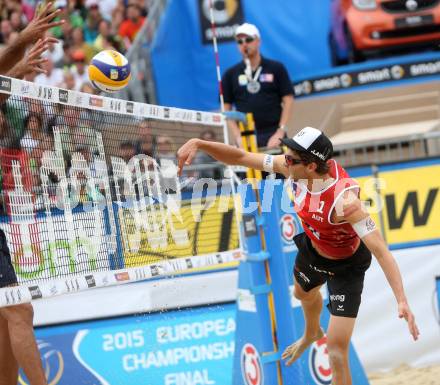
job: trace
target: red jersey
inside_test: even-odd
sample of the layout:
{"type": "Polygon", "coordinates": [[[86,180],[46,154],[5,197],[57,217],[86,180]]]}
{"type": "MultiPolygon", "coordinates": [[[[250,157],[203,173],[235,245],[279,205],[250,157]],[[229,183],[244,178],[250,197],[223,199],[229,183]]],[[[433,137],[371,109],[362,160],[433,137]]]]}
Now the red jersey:
{"type": "Polygon", "coordinates": [[[334,159],[328,161],[329,167],[329,175],[334,178],[334,182],[322,189],[319,189],[319,184],[323,185],[323,180],[314,180],[314,186],[317,192],[310,192],[307,187],[307,182],[303,183],[301,181],[293,182],[295,210],[302,221],[303,227],[306,234],[324,253],[334,258],[342,259],[351,256],[355,251],[359,243],[359,238],[351,226],[348,222],[333,223],[331,217],[333,213],[338,199],[348,190],[354,190],[359,197],[359,186],[357,182],[350,178],[348,174],[334,159]]]}

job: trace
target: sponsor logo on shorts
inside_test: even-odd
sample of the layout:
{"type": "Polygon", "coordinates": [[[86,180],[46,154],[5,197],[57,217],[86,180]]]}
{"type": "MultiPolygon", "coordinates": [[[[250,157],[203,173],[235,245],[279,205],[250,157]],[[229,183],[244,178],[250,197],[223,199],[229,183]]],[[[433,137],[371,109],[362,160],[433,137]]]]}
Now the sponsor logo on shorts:
{"type": "Polygon", "coordinates": [[[330,299],[331,301],[335,301],[344,302],[345,300],[345,295],[343,294],[338,294],[336,295],[330,295],[330,299]]]}
{"type": "Polygon", "coordinates": [[[188,259],[185,259],[186,265],[188,269],[189,269],[193,268],[193,264],[191,259],[190,258],[186,258],[188,259]]]}
{"type": "Polygon", "coordinates": [[[299,275],[306,283],[310,283],[310,279],[303,273],[302,272],[298,272],[299,275]]]}
{"type": "Polygon", "coordinates": [[[241,369],[244,382],[247,385],[262,385],[264,382],[262,366],[261,360],[259,354],[257,350],[253,344],[248,343],[243,346],[241,353],[241,369]]]}
{"type": "Polygon", "coordinates": [[[85,276],[86,281],[89,288],[96,287],[96,283],[95,279],[93,275],[89,275],[85,276]]]}
{"type": "Polygon", "coordinates": [[[196,115],[196,120],[199,122],[203,121],[202,120],[202,116],[201,112],[197,112],[196,115]]]}
{"type": "Polygon", "coordinates": [[[12,85],[11,83],[11,79],[0,76],[0,90],[3,91],[11,92],[12,85]]]}
{"type": "Polygon", "coordinates": [[[331,276],[335,275],[334,273],[329,271],[323,270],[319,268],[316,267],[316,266],[309,264],[310,269],[311,268],[317,272],[325,274],[331,276]]]}
{"type": "Polygon", "coordinates": [[[115,279],[120,282],[123,281],[128,281],[130,279],[129,274],[128,272],[123,272],[119,273],[116,273],[115,275],[115,279]]]}
{"type": "Polygon", "coordinates": [[[63,103],[68,103],[68,92],[67,90],[59,89],[59,101],[63,103]]]}
{"type": "Polygon", "coordinates": [[[41,290],[40,290],[39,286],[29,286],[28,289],[31,295],[31,297],[33,300],[37,299],[41,299],[43,297],[42,294],[41,290]]]}
{"type": "Polygon", "coordinates": [[[168,108],[164,108],[164,118],[169,119],[170,117],[170,109],[168,108]]]}
{"type": "Polygon", "coordinates": [[[330,385],[332,381],[332,374],[328,358],[327,341],[327,337],[325,336],[311,345],[309,356],[309,367],[310,373],[314,381],[318,385],[330,385]]]}

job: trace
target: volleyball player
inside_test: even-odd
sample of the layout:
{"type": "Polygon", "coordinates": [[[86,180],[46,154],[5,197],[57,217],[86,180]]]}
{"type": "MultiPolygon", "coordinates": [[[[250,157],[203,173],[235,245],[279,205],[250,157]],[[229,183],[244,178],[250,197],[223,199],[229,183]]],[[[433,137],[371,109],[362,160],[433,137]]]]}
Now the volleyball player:
{"type": "MultiPolygon", "coordinates": [[[[8,385],[17,384],[18,374],[18,366],[22,367],[30,385],[46,385],[47,383],[33,331],[33,309],[31,304],[23,304],[14,306],[0,308],[0,384],[8,385]]],[[[5,74],[9,76],[20,78],[31,72],[43,72],[40,66],[45,60],[40,56],[48,47],[48,45],[58,40],[44,37],[45,32],[54,26],[61,25],[63,21],[51,21],[58,15],[58,11],[52,12],[52,4],[48,2],[12,43],[0,51],[0,74],[5,74]],[[25,51],[31,46],[26,55],[25,51]]],[[[0,287],[12,286],[17,284],[17,278],[12,264],[10,252],[4,231],[0,230],[0,287]]],[[[1,103],[6,99],[0,98],[1,103]]]]}
{"type": "Polygon", "coordinates": [[[305,320],[305,329],[302,337],[287,348],[282,355],[288,366],[297,360],[307,347],[324,335],[319,323],[323,302],[319,287],[327,283],[330,301],[328,307],[331,314],[327,332],[327,347],[334,385],[352,385],[349,364],[349,345],[361,300],[365,272],[370,265],[372,253],[376,257],[396,298],[398,317],[406,319],[411,336],[417,341],[419,331],[407,301],[399,269],[382,236],[359,198],[359,186],[335,160],[331,159],[333,149],[331,141],[320,131],[307,126],[293,137],[280,140],[288,149],[286,155],[276,156],[252,153],[221,143],[191,139],[178,150],[179,172],[193,160],[198,150],[203,151],[220,162],[283,174],[288,178],[293,190],[295,209],[303,224],[304,232],[294,237],[298,250],[294,270],[295,281],[294,294],[301,302],[305,320]]]}

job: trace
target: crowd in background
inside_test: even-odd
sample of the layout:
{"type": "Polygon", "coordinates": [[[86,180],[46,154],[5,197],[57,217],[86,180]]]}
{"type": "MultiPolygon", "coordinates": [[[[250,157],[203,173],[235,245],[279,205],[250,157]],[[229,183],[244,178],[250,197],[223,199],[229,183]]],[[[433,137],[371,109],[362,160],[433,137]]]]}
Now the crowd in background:
{"type": "MultiPolygon", "coordinates": [[[[72,153],[81,153],[87,161],[93,163],[93,159],[97,155],[96,132],[106,129],[112,134],[112,144],[107,143],[107,156],[119,156],[127,162],[135,155],[142,154],[154,157],[161,165],[165,161],[175,163],[177,147],[174,138],[155,131],[150,120],[142,120],[131,117],[119,122],[116,130],[114,117],[109,115],[104,118],[94,116],[91,110],[19,96],[3,97],[0,93],[0,192],[11,191],[17,188],[13,175],[13,162],[19,162],[24,190],[38,197],[42,193],[41,167],[44,154],[48,151],[53,151],[55,147],[54,128],[59,131],[67,177],[70,173],[72,153]],[[126,133],[131,133],[132,139],[125,139],[120,124],[126,125],[126,133]]],[[[48,44],[48,48],[42,55],[45,60],[41,65],[45,71],[28,71],[24,79],[46,86],[51,86],[91,93],[97,93],[88,78],[87,63],[99,50],[112,48],[124,53],[130,45],[144,22],[147,13],[146,0],[57,0],[53,2],[54,8],[60,10],[56,20],[64,20],[63,24],[49,29],[46,34],[58,40],[58,43],[48,44]]],[[[6,46],[13,44],[18,35],[35,16],[37,2],[30,0],[0,0],[0,44],[6,46]]],[[[219,177],[218,172],[210,169],[190,173],[190,177],[219,177]]],[[[217,140],[216,133],[208,129],[201,132],[201,138],[208,140],[217,140]]],[[[194,160],[194,164],[204,164],[213,160],[205,155],[199,154],[194,160]]],[[[49,183],[57,183],[59,179],[49,175],[49,183]]],[[[4,203],[0,197],[0,212],[4,203]]]]}
{"type": "MultiPolygon", "coordinates": [[[[59,43],[51,44],[44,56],[48,59],[44,65],[47,74],[30,74],[25,79],[42,85],[53,86],[95,94],[95,90],[89,83],[87,68],[89,62],[95,54],[105,49],[114,49],[124,54],[130,46],[145,21],[148,11],[148,1],[144,0],[53,0],[54,8],[62,10],[58,18],[66,20],[63,25],[55,27],[48,31],[48,34],[58,39],[59,43]]],[[[8,45],[17,35],[33,18],[38,4],[37,0],[0,0],[0,45],[8,45]]]]}

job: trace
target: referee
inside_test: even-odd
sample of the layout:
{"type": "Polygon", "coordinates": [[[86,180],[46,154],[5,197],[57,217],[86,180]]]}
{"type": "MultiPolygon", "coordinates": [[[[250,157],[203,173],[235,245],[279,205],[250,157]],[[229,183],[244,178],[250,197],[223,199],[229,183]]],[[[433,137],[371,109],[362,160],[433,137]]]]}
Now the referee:
{"type": "MultiPolygon", "coordinates": [[[[291,113],[293,104],[293,89],[287,71],[282,63],[262,57],[260,53],[260,33],[256,26],[248,23],[244,23],[236,29],[235,35],[239,50],[243,58],[241,62],[226,70],[222,79],[225,107],[225,111],[231,111],[234,105],[236,110],[245,113],[252,113],[254,118],[257,132],[257,141],[258,147],[278,148],[280,139],[285,137],[287,129],[286,125],[291,113]]],[[[236,143],[241,148],[241,142],[240,129],[235,121],[229,121],[228,123],[236,143]]]]}

